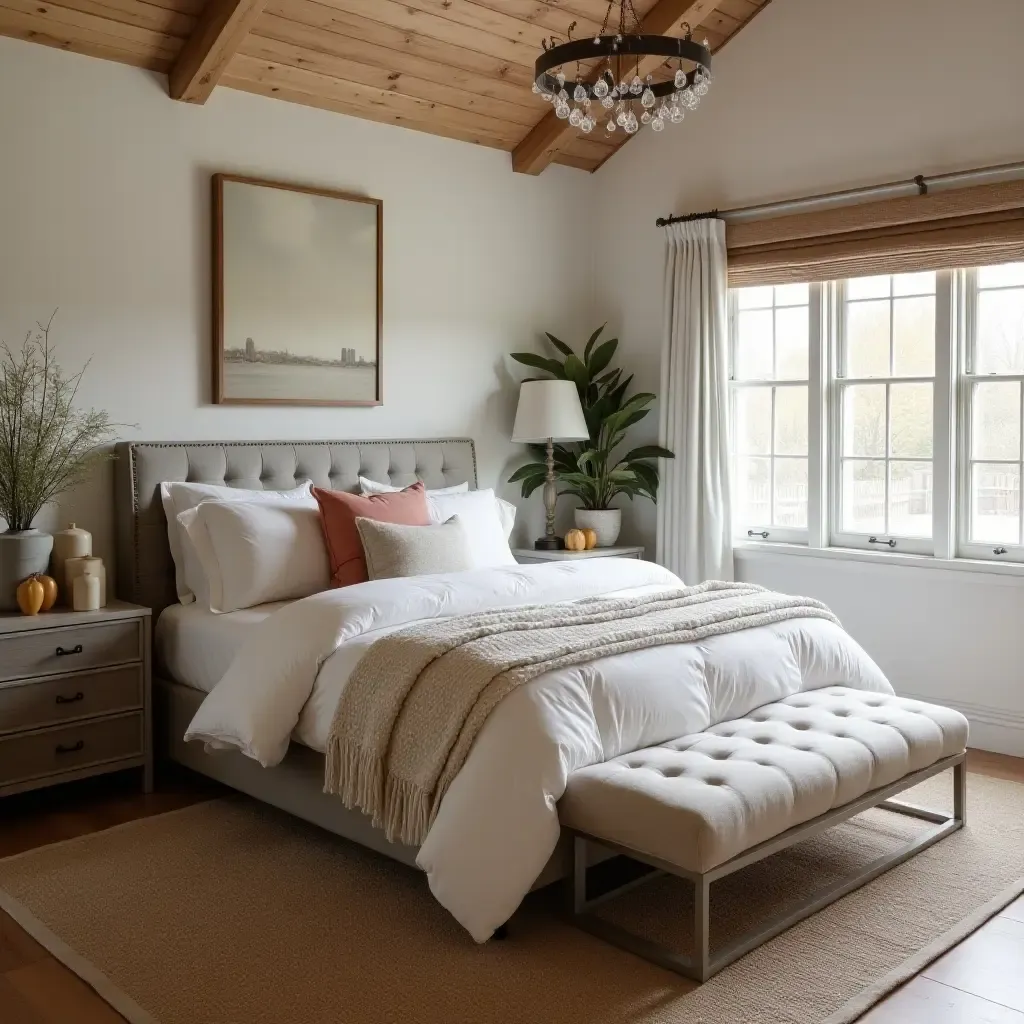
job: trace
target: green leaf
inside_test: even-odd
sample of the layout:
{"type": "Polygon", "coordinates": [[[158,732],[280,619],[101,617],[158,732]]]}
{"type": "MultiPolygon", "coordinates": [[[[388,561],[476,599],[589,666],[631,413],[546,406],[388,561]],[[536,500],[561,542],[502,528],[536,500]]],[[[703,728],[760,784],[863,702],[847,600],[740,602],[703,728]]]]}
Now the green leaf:
{"type": "Polygon", "coordinates": [[[590,354],[597,340],[607,325],[607,322],[595,330],[588,341],[585,347],[583,359],[585,363],[589,363],[590,354]]]}
{"type": "Polygon", "coordinates": [[[546,336],[554,347],[565,356],[574,354],[573,349],[550,333],[545,331],[546,336]]]}
{"type": "Polygon", "coordinates": [[[538,487],[542,486],[544,482],[544,478],[540,477],[532,477],[523,481],[521,488],[521,493],[523,498],[529,498],[538,487]]]}
{"type": "Polygon", "coordinates": [[[564,369],[566,378],[575,382],[578,390],[582,399],[585,394],[589,384],[590,378],[586,366],[575,354],[566,357],[564,369]]]}
{"type": "Polygon", "coordinates": [[[618,339],[611,339],[601,344],[593,353],[587,361],[588,370],[591,376],[599,374],[606,369],[615,353],[618,343],[618,339]]]}
{"type": "Polygon", "coordinates": [[[674,459],[674,453],[663,447],[656,445],[645,445],[629,451],[624,457],[624,461],[629,462],[637,459],[662,458],[674,459]]]}
{"type": "Polygon", "coordinates": [[[509,477],[508,482],[513,483],[526,479],[532,476],[539,475],[543,478],[546,474],[546,467],[542,464],[530,463],[521,467],[517,470],[509,477]]]}
{"type": "Polygon", "coordinates": [[[533,353],[511,353],[511,358],[524,365],[547,371],[559,379],[567,379],[563,365],[558,361],[533,353]]]}
{"type": "Polygon", "coordinates": [[[579,454],[576,461],[580,470],[586,471],[593,462],[601,457],[602,453],[594,449],[589,449],[579,454]]]}

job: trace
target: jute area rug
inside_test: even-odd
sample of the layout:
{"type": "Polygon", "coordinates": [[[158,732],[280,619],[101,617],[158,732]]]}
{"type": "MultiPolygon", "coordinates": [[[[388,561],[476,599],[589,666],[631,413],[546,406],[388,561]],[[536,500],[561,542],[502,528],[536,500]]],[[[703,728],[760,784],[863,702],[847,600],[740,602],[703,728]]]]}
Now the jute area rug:
{"type": "MultiPolygon", "coordinates": [[[[430,896],[423,875],[242,797],[214,801],[0,860],[0,905],[135,1024],[314,1024],[552,1023],[575,1024],[845,1024],[1024,891],[1024,786],[972,774],[969,781],[969,826],[757,950],[700,988],[578,931],[558,918],[556,894],[544,891],[531,895],[512,921],[510,939],[477,947],[430,896]]],[[[713,886],[713,942],[875,856],[921,825],[876,810],[713,886]]],[[[609,904],[608,914],[685,948],[686,883],[658,878],[609,904]]],[[[916,802],[945,807],[950,781],[944,775],[911,794],[916,802]]]]}

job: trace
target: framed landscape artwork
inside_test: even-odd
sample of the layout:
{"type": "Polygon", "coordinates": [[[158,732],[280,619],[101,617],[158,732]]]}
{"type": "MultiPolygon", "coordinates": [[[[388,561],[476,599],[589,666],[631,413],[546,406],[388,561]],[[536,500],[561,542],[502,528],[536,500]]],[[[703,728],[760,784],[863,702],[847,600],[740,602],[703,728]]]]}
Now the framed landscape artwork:
{"type": "Polygon", "coordinates": [[[382,236],[382,200],[336,192],[219,174],[213,176],[214,302],[213,394],[215,403],[365,406],[381,404],[382,236]]]}

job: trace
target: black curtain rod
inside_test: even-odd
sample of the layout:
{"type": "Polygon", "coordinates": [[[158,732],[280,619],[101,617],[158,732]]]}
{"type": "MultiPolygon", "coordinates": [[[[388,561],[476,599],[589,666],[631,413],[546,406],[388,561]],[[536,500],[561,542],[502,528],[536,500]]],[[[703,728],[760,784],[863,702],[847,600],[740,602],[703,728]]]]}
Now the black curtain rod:
{"type": "Polygon", "coordinates": [[[717,208],[710,211],[695,213],[684,215],[676,215],[665,218],[658,218],[655,226],[662,227],[675,223],[686,222],[705,219],[719,219],[719,213],[717,208]]]}

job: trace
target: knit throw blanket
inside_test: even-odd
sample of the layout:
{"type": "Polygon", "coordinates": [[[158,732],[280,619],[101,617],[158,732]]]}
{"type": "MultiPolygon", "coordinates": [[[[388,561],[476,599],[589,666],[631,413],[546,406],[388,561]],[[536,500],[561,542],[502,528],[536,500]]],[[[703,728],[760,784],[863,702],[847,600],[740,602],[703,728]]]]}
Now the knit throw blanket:
{"type": "Polygon", "coordinates": [[[838,621],[825,605],[812,599],[782,595],[754,585],[712,581],[700,585],[624,599],[592,598],[574,602],[509,608],[415,624],[376,641],[363,656],[344,687],[333,718],[326,751],[325,792],[339,795],[348,808],[358,807],[385,831],[389,841],[421,845],[449,786],[461,768],[487,716],[507,694],[545,672],[657,645],[684,643],[795,618],[812,617],[838,621]]]}

